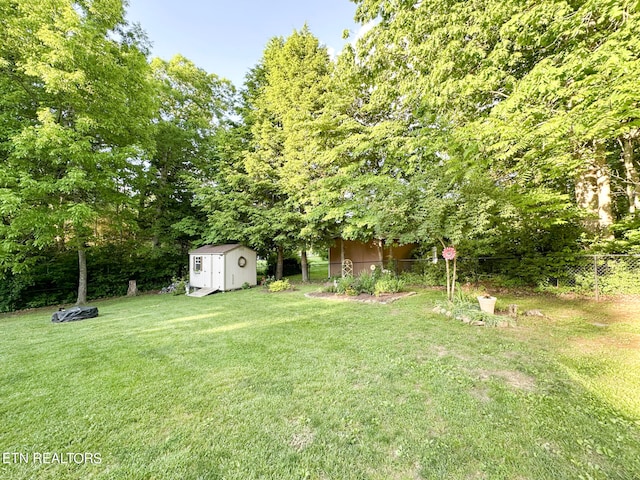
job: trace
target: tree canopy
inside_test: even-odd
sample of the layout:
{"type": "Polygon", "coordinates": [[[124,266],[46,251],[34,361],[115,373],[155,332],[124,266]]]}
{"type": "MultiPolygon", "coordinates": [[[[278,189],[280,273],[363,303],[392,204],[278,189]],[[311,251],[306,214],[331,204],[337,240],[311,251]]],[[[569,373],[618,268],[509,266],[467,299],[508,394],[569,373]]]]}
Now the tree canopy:
{"type": "Polygon", "coordinates": [[[640,249],[640,201],[639,146],[640,14],[637,0],[435,0],[431,1],[355,0],[357,21],[374,25],[333,59],[307,26],[267,42],[260,62],[251,69],[238,93],[228,81],[201,69],[186,58],[150,59],[144,31],[124,20],[125,3],[120,0],[78,2],[70,0],[0,2],[0,231],[0,266],[5,274],[26,272],[42,249],[76,250],[79,260],[79,303],[86,298],[86,248],[128,242],[131,249],[185,253],[192,244],[240,241],[267,255],[277,251],[280,277],[283,255],[298,250],[304,262],[308,248],[322,249],[337,238],[415,243],[428,247],[453,244],[468,254],[528,255],[593,249],[626,252],[640,249]]]}

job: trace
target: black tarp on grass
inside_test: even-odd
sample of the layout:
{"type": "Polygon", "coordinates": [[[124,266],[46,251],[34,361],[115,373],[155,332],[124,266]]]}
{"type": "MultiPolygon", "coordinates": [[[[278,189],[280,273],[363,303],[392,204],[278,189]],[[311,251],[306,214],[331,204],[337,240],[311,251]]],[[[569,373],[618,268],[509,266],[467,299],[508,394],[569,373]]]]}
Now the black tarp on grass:
{"type": "Polygon", "coordinates": [[[98,315],[98,307],[79,306],[75,306],[65,310],[61,310],[53,314],[51,320],[52,322],[57,323],[68,322],[82,320],[97,317],[98,315]]]}

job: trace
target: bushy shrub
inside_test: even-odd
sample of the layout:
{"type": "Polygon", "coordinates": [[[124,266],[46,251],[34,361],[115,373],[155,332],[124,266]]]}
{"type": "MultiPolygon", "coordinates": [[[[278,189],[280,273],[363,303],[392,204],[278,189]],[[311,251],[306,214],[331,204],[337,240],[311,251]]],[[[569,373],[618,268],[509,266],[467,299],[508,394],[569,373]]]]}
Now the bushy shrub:
{"type": "Polygon", "coordinates": [[[288,280],[289,279],[284,279],[282,280],[274,281],[269,284],[268,287],[269,292],[273,292],[272,293],[284,291],[293,289],[292,288],[292,286],[288,280]]]}
{"type": "MultiPolygon", "coordinates": [[[[142,248],[134,243],[93,246],[87,249],[88,288],[87,295],[89,300],[105,297],[126,295],[129,280],[136,280],[139,291],[160,289],[170,283],[172,277],[185,275],[188,264],[187,254],[175,249],[142,248]]],[[[78,284],[78,260],[76,251],[51,249],[33,253],[32,266],[28,271],[17,274],[10,273],[0,274],[0,312],[12,311],[21,309],[73,303],[76,299],[78,284]]]]}
{"type": "MultiPolygon", "coordinates": [[[[640,293],[640,285],[638,281],[640,272],[631,265],[622,260],[610,261],[598,266],[598,288],[600,293],[605,295],[628,294],[635,294],[640,293]]],[[[586,271],[575,276],[575,288],[580,293],[591,294],[595,289],[595,276],[593,271],[586,271]]]]}
{"type": "Polygon", "coordinates": [[[363,293],[371,295],[379,295],[382,293],[397,293],[404,289],[405,283],[402,279],[387,272],[383,274],[381,270],[377,269],[371,273],[363,272],[357,276],[347,276],[336,280],[334,286],[329,289],[340,294],[352,295],[354,296],[363,293]]]}
{"type": "Polygon", "coordinates": [[[337,294],[357,295],[358,293],[356,289],[356,285],[357,281],[355,276],[345,276],[337,280],[336,287],[335,289],[337,294]]]}
{"type": "Polygon", "coordinates": [[[355,278],[355,282],[354,286],[357,293],[365,293],[371,295],[373,295],[375,292],[379,274],[377,274],[377,269],[371,274],[367,272],[363,272],[355,278]]]}
{"type": "Polygon", "coordinates": [[[186,287],[187,283],[186,280],[182,279],[178,279],[174,278],[172,282],[174,285],[175,283],[175,288],[172,292],[173,296],[183,295],[187,294],[186,293],[186,287]]]}
{"type": "Polygon", "coordinates": [[[405,283],[403,279],[389,274],[385,274],[377,280],[375,285],[374,294],[377,296],[384,293],[397,293],[403,291],[405,286],[405,283]]]}
{"type": "Polygon", "coordinates": [[[273,276],[265,276],[261,278],[260,285],[267,287],[272,283],[275,282],[275,277],[273,276]]]}
{"type": "Polygon", "coordinates": [[[440,286],[446,284],[446,272],[444,262],[438,262],[437,264],[433,264],[431,260],[415,261],[410,272],[404,272],[400,275],[405,281],[408,284],[423,286],[440,286]]]}

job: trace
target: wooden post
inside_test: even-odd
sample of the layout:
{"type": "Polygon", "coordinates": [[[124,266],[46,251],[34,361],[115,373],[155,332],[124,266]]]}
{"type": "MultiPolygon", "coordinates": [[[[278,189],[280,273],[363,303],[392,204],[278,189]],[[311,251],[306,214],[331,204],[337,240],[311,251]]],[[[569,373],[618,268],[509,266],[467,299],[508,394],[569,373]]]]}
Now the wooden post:
{"type": "Polygon", "coordinates": [[[597,303],[599,300],[599,288],[598,267],[598,259],[597,255],[594,255],[594,281],[595,299],[597,303]]]}

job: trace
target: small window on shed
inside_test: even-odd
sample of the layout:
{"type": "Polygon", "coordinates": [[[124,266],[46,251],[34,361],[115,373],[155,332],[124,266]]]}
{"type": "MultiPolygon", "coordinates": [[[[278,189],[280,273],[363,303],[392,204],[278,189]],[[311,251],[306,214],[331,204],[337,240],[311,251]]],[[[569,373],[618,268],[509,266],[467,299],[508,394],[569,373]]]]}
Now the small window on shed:
{"type": "Polygon", "coordinates": [[[200,256],[195,256],[194,259],[194,264],[193,268],[194,272],[201,272],[202,270],[202,257],[200,256]]]}

